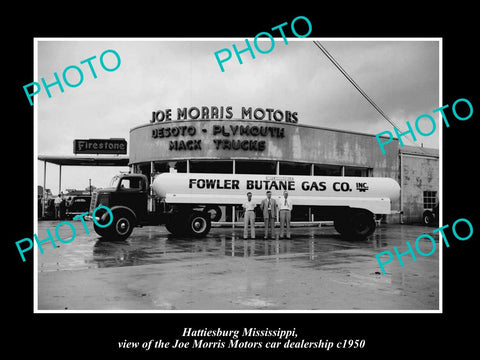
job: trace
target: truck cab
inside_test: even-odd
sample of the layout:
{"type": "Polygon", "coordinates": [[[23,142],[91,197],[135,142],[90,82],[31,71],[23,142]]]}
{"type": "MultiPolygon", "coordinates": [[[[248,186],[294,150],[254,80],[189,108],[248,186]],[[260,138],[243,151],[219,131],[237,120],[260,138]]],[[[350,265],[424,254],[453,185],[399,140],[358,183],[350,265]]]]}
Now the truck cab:
{"type": "Polygon", "coordinates": [[[147,202],[148,198],[147,179],[145,175],[141,174],[123,174],[115,181],[114,179],[114,189],[116,190],[110,193],[112,197],[111,200],[110,207],[117,205],[122,205],[132,210],[136,215],[138,221],[141,222],[146,219],[147,213],[147,202]]]}
{"type": "MultiPolygon", "coordinates": [[[[93,193],[90,208],[89,215],[92,215],[93,210],[97,207],[101,205],[108,207],[112,212],[114,217],[112,225],[106,228],[99,227],[94,224],[95,231],[100,235],[107,238],[126,239],[131,233],[134,227],[144,224],[148,222],[148,217],[147,206],[148,196],[147,177],[142,174],[121,174],[114,177],[111,182],[110,187],[98,190],[93,193]]],[[[101,224],[105,224],[110,221],[108,212],[106,210],[96,211],[97,221],[101,224]]]]}

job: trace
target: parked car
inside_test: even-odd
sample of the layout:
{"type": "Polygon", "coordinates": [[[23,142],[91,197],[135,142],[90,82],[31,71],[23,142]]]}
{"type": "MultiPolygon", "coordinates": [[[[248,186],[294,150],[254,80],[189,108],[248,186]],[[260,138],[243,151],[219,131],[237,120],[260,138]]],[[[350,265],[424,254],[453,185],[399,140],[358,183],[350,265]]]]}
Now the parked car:
{"type": "Polygon", "coordinates": [[[48,198],[45,203],[45,207],[43,219],[46,220],[50,220],[55,219],[55,211],[54,198],[48,198]]]}
{"type": "Polygon", "coordinates": [[[91,196],[85,195],[87,196],[72,196],[70,200],[67,202],[66,211],[66,217],[70,219],[76,216],[84,213],[89,211],[91,196]]]}
{"type": "Polygon", "coordinates": [[[433,226],[438,223],[439,219],[439,204],[437,204],[433,209],[429,209],[425,210],[422,217],[422,221],[424,225],[433,226]]]}

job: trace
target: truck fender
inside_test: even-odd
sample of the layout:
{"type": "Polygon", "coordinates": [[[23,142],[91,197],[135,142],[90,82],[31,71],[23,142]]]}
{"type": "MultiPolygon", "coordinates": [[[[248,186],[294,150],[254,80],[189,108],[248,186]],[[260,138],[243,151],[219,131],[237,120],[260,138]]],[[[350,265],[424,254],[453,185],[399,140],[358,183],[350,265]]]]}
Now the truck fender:
{"type": "MultiPolygon", "coordinates": [[[[134,219],[135,222],[137,222],[137,218],[135,213],[129,208],[125,206],[119,205],[118,205],[110,208],[110,211],[111,209],[112,213],[115,213],[115,211],[122,210],[126,211],[131,214],[134,219]]],[[[106,216],[108,216],[108,212],[104,212],[106,213],[102,215],[101,220],[104,221],[106,220],[106,216]]]]}

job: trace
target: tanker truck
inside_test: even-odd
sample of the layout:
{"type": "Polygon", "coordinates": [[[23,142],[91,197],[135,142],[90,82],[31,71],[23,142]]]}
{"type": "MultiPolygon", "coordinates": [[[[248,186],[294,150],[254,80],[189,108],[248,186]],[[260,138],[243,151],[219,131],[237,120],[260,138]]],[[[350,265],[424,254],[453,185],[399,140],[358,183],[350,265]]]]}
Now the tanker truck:
{"type": "Polygon", "coordinates": [[[125,240],[130,236],[134,227],[148,225],[165,225],[167,230],[174,235],[179,236],[205,237],[209,233],[212,220],[218,220],[219,205],[228,205],[239,206],[246,201],[246,193],[251,191],[253,200],[259,204],[264,197],[267,190],[271,190],[273,198],[279,200],[287,190],[294,206],[309,206],[316,220],[333,221],[336,231],[350,239],[364,239],[375,231],[375,215],[391,214],[391,203],[399,198],[400,188],[397,182],[391,178],[369,177],[301,176],[233,174],[183,173],[169,172],[156,175],[149,187],[147,177],[142,174],[122,174],[116,177],[110,188],[98,189],[93,193],[89,213],[90,217],[95,208],[101,205],[108,207],[113,215],[113,221],[107,211],[102,208],[95,212],[96,221],[101,225],[112,224],[103,228],[94,224],[94,228],[97,234],[106,239],[125,240]]]}

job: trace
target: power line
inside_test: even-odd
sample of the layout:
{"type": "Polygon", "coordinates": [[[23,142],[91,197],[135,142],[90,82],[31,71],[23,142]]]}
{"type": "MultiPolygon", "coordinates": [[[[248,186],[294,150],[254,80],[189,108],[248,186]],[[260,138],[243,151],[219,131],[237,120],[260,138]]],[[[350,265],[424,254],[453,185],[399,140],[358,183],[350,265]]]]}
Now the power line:
{"type": "MultiPolygon", "coordinates": [[[[398,129],[400,129],[400,127],[384,113],[384,112],[363,90],[333,57],[320,42],[316,41],[312,41],[338,69],[347,79],[364,97],[380,114],[384,118],[393,126],[398,129]]],[[[408,138],[407,138],[410,142],[417,146],[419,146],[408,138]]],[[[424,152],[425,152],[420,146],[419,148],[424,152]]]]}

